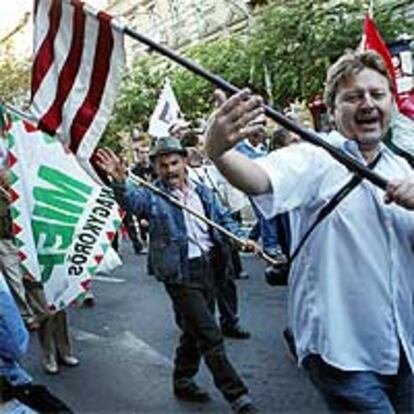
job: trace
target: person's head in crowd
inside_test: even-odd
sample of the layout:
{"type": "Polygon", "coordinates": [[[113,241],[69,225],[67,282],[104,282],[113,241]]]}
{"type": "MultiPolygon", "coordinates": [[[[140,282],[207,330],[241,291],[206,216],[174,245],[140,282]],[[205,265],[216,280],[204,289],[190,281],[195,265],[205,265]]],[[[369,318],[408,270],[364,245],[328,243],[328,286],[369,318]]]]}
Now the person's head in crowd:
{"type": "Polygon", "coordinates": [[[151,139],[147,134],[143,133],[135,133],[133,132],[131,136],[132,138],[132,148],[134,155],[134,159],[136,163],[144,167],[148,167],[150,164],[150,155],[151,139]]]}
{"type": "Polygon", "coordinates": [[[283,113],[290,119],[294,121],[303,127],[309,129],[314,129],[314,122],[312,114],[307,104],[303,101],[296,100],[296,101],[291,103],[286,107],[284,108],[283,113]]]}
{"type": "Polygon", "coordinates": [[[199,143],[199,136],[192,130],[187,130],[183,135],[180,141],[181,141],[181,145],[186,148],[191,147],[198,147],[199,143]]]}
{"type": "Polygon", "coordinates": [[[279,148],[286,147],[293,144],[301,142],[301,138],[296,134],[286,129],[286,128],[281,127],[277,129],[272,133],[272,135],[270,145],[270,150],[273,150],[279,148]]]}
{"type": "Polygon", "coordinates": [[[173,137],[163,137],[158,139],[154,148],[151,154],[151,158],[153,159],[156,172],[159,178],[169,187],[175,189],[182,189],[186,182],[187,173],[186,169],[188,164],[187,161],[187,150],[184,148],[179,140],[173,137]]]}
{"type": "Polygon", "coordinates": [[[179,140],[183,139],[182,138],[185,134],[186,133],[191,130],[190,123],[184,119],[179,119],[171,125],[168,130],[169,135],[179,140]]]}
{"type": "Polygon", "coordinates": [[[325,91],[325,100],[331,120],[336,130],[348,139],[355,140],[363,154],[367,154],[375,150],[388,129],[391,114],[392,102],[392,82],[384,62],[378,53],[371,51],[363,52],[349,52],[344,55],[328,69],[325,91]]]}
{"type": "Polygon", "coordinates": [[[182,138],[181,141],[183,148],[187,149],[188,157],[188,165],[195,168],[203,165],[204,159],[203,153],[200,149],[200,136],[196,132],[191,130],[186,132],[182,138]]]}

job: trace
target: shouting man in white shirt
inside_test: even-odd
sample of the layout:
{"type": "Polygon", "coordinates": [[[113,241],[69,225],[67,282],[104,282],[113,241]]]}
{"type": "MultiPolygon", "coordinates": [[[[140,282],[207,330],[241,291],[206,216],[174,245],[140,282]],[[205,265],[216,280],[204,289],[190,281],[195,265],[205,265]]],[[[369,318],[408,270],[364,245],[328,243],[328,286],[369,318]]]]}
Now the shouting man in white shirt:
{"type": "MultiPolygon", "coordinates": [[[[347,195],[309,237],[292,263],[289,276],[289,314],[300,364],[306,369],[332,411],[414,412],[414,350],[412,345],[414,333],[414,277],[414,211],[414,181],[412,168],[382,144],[382,139],[388,133],[392,101],[392,83],[381,57],[372,52],[346,53],[328,71],[325,99],[335,130],[328,139],[347,154],[368,165],[376,161],[375,170],[391,182],[385,192],[364,179],[347,195]]],[[[267,219],[287,210],[291,213],[292,249],[296,247],[321,210],[349,181],[353,174],[321,148],[303,142],[272,153],[256,161],[250,160],[233,149],[251,121],[263,113],[263,100],[245,90],[223,103],[212,120],[206,142],[207,153],[226,178],[234,185],[252,196],[267,219]]]]}

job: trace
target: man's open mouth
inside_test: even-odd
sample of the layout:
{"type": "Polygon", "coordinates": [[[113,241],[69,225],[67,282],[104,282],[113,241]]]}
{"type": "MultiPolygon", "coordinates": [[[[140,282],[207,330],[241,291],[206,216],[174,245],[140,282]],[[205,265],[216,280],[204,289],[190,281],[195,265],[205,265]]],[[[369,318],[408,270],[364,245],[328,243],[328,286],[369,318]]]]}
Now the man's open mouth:
{"type": "Polygon", "coordinates": [[[356,120],[357,124],[365,126],[373,126],[379,123],[380,119],[377,117],[365,117],[363,118],[357,118],[356,120]]]}

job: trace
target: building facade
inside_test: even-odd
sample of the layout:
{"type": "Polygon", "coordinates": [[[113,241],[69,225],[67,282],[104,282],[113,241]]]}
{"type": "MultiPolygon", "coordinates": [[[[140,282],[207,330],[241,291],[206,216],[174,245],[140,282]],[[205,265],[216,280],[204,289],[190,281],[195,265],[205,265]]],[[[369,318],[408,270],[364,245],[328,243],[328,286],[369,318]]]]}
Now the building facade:
{"type": "MultiPolygon", "coordinates": [[[[131,28],[146,35],[152,39],[173,49],[179,50],[201,41],[213,39],[226,35],[233,31],[245,29],[250,23],[254,13],[258,11],[261,7],[253,7],[256,2],[245,0],[110,0],[106,9],[110,13],[123,17],[131,28]]],[[[135,42],[127,47],[132,56],[136,57],[147,51],[146,47],[135,42]]],[[[257,2],[265,5],[267,1],[257,2]]]]}

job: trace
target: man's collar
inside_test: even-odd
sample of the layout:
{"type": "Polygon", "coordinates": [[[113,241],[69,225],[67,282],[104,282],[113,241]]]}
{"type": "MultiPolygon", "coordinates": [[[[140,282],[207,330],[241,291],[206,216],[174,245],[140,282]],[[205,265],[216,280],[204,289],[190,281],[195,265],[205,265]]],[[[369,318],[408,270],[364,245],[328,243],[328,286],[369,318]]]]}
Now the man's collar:
{"type": "Polygon", "coordinates": [[[260,151],[264,150],[265,147],[263,143],[259,143],[257,146],[253,146],[250,141],[249,141],[246,137],[244,141],[246,145],[255,151],[260,151]]]}
{"type": "MultiPolygon", "coordinates": [[[[336,147],[350,154],[355,157],[359,160],[363,160],[362,154],[356,141],[346,138],[337,131],[332,131],[328,134],[321,134],[321,138],[336,147]]],[[[389,150],[382,140],[379,144],[379,151],[388,153],[389,150]]]]}

